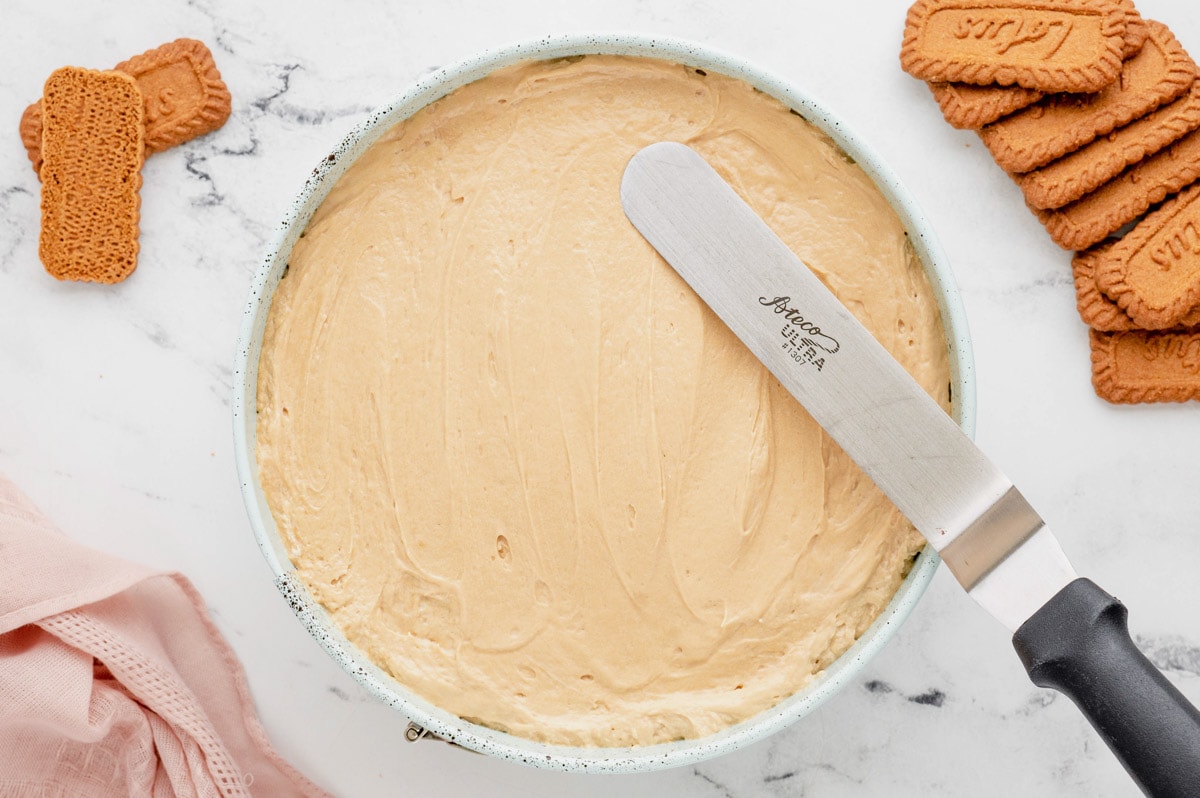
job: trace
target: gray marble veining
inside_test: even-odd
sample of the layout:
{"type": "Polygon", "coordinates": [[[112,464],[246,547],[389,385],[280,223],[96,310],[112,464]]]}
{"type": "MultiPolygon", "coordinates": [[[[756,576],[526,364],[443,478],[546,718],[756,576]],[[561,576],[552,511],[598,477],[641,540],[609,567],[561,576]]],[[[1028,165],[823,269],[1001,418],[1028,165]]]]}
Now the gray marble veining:
{"type": "MultiPolygon", "coordinates": [[[[233,466],[229,411],[235,338],[251,276],[295,189],[354,125],[432,68],[508,42],[564,32],[629,30],[689,38],[745,57],[805,87],[843,117],[903,178],[937,229],[961,284],[975,345],[980,403],[977,439],[1049,520],[1078,568],[1127,602],[1137,642],[1188,696],[1200,701],[1200,491],[1196,491],[1195,452],[1200,450],[1200,406],[1114,408],[1096,399],[1090,386],[1086,330],[1076,317],[1068,254],[1054,247],[974,136],[945,125],[926,88],[899,71],[897,56],[906,2],[804,3],[758,0],[727,4],[673,0],[569,4],[539,1],[411,3],[364,0],[334,6],[309,2],[211,0],[110,3],[20,0],[6,4],[0,68],[0,229],[0,466],[69,533],[98,547],[189,575],[203,593],[244,664],[265,726],[282,753],[336,795],[543,796],[914,796],[1135,796],[1136,790],[1067,700],[1029,684],[1002,629],[977,609],[942,572],[907,625],[859,680],[800,724],[736,754],[673,771],[625,777],[578,776],[529,770],[426,741],[405,742],[406,719],[369,697],[316,646],[280,599],[250,535],[233,466]],[[39,185],[17,137],[17,119],[53,68],[68,63],[101,68],[180,35],[207,41],[233,94],[233,117],[220,131],[148,159],[144,172],[140,263],[131,279],[111,288],[56,283],[37,262],[39,185]]],[[[1143,14],[1169,24],[1185,46],[1200,54],[1200,18],[1188,0],[1138,0],[1143,14]]]]}

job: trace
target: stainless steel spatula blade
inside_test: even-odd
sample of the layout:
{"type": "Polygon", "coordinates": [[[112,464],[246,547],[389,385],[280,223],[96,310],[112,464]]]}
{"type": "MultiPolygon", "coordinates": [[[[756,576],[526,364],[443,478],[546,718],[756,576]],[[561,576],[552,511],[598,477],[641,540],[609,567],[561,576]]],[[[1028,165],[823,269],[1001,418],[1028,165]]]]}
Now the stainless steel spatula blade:
{"type": "Polygon", "coordinates": [[[957,579],[981,605],[1014,632],[1014,644],[1035,683],[1063,690],[1079,705],[1140,784],[1157,795],[1188,795],[1200,782],[1200,715],[1133,645],[1126,628],[1124,606],[1075,573],[1054,536],[1012,484],[808,268],[698,154],[683,144],[664,142],[641,149],[627,165],[620,191],[625,213],[637,229],[937,549],[957,579]]]}
{"type": "Polygon", "coordinates": [[[640,151],[628,165],[621,189],[626,214],[644,236],[928,539],[967,590],[977,590],[981,604],[1013,631],[1076,576],[1056,541],[1011,483],[847,309],[700,156],[684,145],[663,142],[640,151]],[[1030,565],[1019,591],[989,589],[986,576],[1010,554],[1033,538],[1043,557],[1030,565]]]}

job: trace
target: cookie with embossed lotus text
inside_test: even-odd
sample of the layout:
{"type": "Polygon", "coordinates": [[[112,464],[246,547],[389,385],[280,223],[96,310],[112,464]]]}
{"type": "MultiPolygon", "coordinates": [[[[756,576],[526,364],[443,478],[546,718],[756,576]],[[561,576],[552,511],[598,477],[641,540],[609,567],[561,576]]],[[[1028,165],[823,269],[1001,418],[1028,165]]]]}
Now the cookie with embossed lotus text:
{"type": "Polygon", "coordinates": [[[45,83],[43,97],[41,224],[39,255],[48,273],[59,279],[112,283],[125,279],[137,267],[141,170],[144,157],[144,102],[135,80],[125,73],[66,67],[54,71],[45,83]]]}
{"type": "Polygon", "coordinates": [[[1098,396],[1113,403],[1181,402],[1200,399],[1200,331],[1133,331],[1105,333],[1092,330],[1090,336],[1093,386],[1098,396]]]}
{"type": "MultiPolygon", "coordinates": [[[[182,38],[143,53],[117,65],[114,69],[134,77],[145,100],[146,133],[145,146],[148,153],[162,151],[212,131],[222,126],[231,114],[231,96],[221,77],[208,47],[198,40],[182,38]]],[[[35,170],[40,170],[41,107],[40,101],[27,107],[21,119],[22,140],[35,170]]]]}
{"type": "Polygon", "coordinates": [[[1039,169],[1014,177],[1030,207],[1041,209],[1059,208],[1082,197],[1117,176],[1126,168],[1159,151],[1200,126],[1200,81],[1196,81],[1185,95],[1147,115],[1039,169]]]}
{"type": "Polygon", "coordinates": [[[1124,50],[1125,12],[1116,0],[917,0],[908,11],[900,58],[903,69],[922,80],[1008,86],[1014,85],[1045,92],[1095,92],[1114,82],[1119,75],[1124,50]]]}
{"type": "Polygon", "coordinates": [[[1095,280],[1101,291],[1120,306],[1137,325],[1145,329],[1162,329],[1181,324],[1200,304],[1200,184],[1196,184],[1172,199],[1144,218],[1123,238],[1097,258],[1095,264],[1095,280]]]}
{"type": "MultiPolygon", "coordinates": [[[[937,82],[928,84],[946,121],[955,128],[977,130],[1038,101],[1044,96],[1043,92],[1017,86],[979,85],[960,83],[937,82]]],[[[1137,54],[1143,45],[1148,33],[1148,27],[1131,0],[1117,0],[1125,14],[1125,30],[1122,57],[1127,60],[1137,54]]]]}
{"type": "MultiPolygon", "coordinates": [[[[1110,242],[1075,254],[1072,263],[1078,310],[1081,320],[1094,330],[1105,332],[1127,331],[1139,329],[1139,325],[1114,301],[1104,294],[1097,284],[1095,275],[1097,262],[1107,257],[1109,251],[1118,241],[1110,242]]],[[[1200,328],[1200,306],[1197,306],[1182,317],[1171,329],[1200,328]]]]}
{"type": "Polygon", "coordinates": [[[1045,98],[1038,103],[982,129],[979,134],[998,165],[1010,173],[1024,173],[1044,165],[1089,143],[1179,97],[1189,90],[1197,76],[1196,64],[1165,25],[1148,20],[1149,35],[1139,54],[1123,64],[1120,81],[1092,96],[1059,95],[1045,98]]]}

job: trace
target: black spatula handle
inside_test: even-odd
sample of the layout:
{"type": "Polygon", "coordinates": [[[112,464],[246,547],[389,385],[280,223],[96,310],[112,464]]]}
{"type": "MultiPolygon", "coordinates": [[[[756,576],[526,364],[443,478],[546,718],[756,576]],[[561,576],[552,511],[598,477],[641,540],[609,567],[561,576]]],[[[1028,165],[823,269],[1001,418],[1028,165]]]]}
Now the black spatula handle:
{"type": "Polygon", "coordinates": [[[1057,689],[1075,702],[1143,790],[1156,798],[1195,798],[1200,795],[1200,713],[1135,646],[1128,633],[1126,607],[1089,580],[1081,578],[1070,583],[1019,628],[1013,638],[1014,646],[1035,685],[1057,689]]]}

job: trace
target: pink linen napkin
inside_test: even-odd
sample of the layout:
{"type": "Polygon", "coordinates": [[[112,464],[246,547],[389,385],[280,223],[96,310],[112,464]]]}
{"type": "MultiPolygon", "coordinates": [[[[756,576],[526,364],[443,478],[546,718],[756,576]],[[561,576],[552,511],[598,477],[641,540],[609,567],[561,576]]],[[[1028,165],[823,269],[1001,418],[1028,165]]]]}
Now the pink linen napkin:
{"type": "Polygon", "coordinates": [[[8,481],[0,476],[0,796],[7,798],[138,796],[204,798],[211,796],[322,796],[326,794],[286,763],[272,748],[256,716],[240,664],[208,616],[201,597],[183,575],[162,573],[87,548],[66,538],[8,481]]]}

